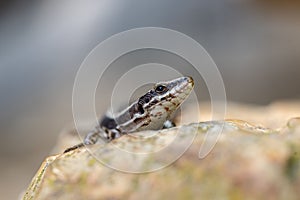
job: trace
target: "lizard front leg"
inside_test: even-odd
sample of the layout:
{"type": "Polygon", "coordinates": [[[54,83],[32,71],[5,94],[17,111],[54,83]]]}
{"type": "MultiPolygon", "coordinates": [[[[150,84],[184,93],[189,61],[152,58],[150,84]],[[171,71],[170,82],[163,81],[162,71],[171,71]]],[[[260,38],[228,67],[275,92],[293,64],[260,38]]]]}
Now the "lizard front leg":
{"type": "Polygon", "coordinates": [[[176,127],[176,125],[173,121],[169,120],[165,121],[163,125],[163,129],[168,129],[169,128],[176,127]]]}

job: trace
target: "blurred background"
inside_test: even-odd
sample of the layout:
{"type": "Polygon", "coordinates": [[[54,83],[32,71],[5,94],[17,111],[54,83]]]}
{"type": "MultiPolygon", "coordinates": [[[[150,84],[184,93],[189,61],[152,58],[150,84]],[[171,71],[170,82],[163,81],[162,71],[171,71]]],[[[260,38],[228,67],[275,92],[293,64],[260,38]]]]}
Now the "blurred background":
{"type": "Polygon", "coordinates": [[[92,49],[99,43],[112,35],[132,28],[150,26],[170,28],[181,32],[191,37],[197,41],[207,50],[217,65],[222,75],[225,85],[228,100],[233,101],[265,105],[275,100],[292,99],[300,99],[300,0],[218,0],[184,1],[164,0],[141,1],[103,0],[99,1],[81,0],[76,1],[66,0],[39,1],[35,0],[20,1],[16,0],[1,0],[0,5],[0,135],[0,155],[1,161],[0,172],[1,178],[0,193],[2,199],[16,199],[22,189],[26,188],[41,163],[49,153],[54,145],[61,130],[73,123],[72,112],[72,89],[76,73],[83,60],[92,49]]]}

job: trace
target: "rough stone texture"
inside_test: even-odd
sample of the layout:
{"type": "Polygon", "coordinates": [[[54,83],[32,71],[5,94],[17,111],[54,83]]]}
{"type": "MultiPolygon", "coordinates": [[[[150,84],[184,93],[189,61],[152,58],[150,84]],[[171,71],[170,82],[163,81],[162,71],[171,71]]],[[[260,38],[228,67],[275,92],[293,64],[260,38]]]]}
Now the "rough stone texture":
{"type": "MultiPolygon", "coordinates": [[[[75,150],[66,154],[58,154],[47,158],[41,166],[28,188],[24,193],[24,199],[167,199],[300,199],[300,117],[299,102],[288,102],[286,103],[278,103],[265,107],[259,107],[231,104],[228,109],[227,117],[231,118],[240,112],[239,119],[246,119],[258,126],[242,120],[233,120],[193,123],[168,130],[140,132],[137,136],[124,136],[109,144],[99,144],[75,150]],[[117,166],[120,171],[143,172],[161,168],[153,172],[136,174],[121,172],[106,166],[117,166]],[[205,150],[209,150],[209,145],[214,143],[217,138],[217,143],[208,155],[204,157],[205,150]],[[207,146],[202,147],[199,159],[200,148],[204,141],[207,146]],[[272,128],[263,128],[260,124],[267,125],[272,128]],[[223,130],[221,136],[217,137],[220,130],[223,130]],[[157,152],[150,154],[144,154],[147,152],[157,152]],[[209,131],[209,137],[205,136],[209,131]],[[187,151],[183,152],[188,145],[187,151]],[[95,158],[100,158],[100,162],[95,158]]],[[[66,131],[60,138],[55,151],[61,153],[66,147],[79,142],[74,131],[66,131]]],[[[192,109],[183,114],[193,116],[192,109]]],[[[202,117],[206,115],[204,111],[202,117]]]]}

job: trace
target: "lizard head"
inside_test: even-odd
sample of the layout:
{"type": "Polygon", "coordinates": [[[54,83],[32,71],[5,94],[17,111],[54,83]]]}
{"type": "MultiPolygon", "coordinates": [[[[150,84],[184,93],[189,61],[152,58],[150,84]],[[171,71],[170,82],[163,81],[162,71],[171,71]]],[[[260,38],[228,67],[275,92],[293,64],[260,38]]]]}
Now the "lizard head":
{"type": "Polygon", "coordinates": [[[140,97],[135,105],[135,110],[139,112],[135,114],[137,118],[143,119],[147,118],[149,122],[148,126],[146,125],[148,129],[158,129],[162,127],[164,122],[170,118],[170,117],[190,94],[192,90],[194,85],[194,80],[190,77],[182,77],[175,79],[169,81],[161,82],[154,85],[152,89],[150,90],[144,95],[140,97]],[[138,117],[139,114],[142,117],[138,117]]]}
{"type": "Polygon", "coordinates": [[[193,79],[190,77],[182,77],[170,81],[160,82],[155,84],[151,90],[146,93],[146,94],[139,98],[138,103],[138,104],[142,106],[140,109],[148,110],[150,109],[151,110],[158,106],[167,105],[167,106],[171,106],[171,104],[177,108],[189,95],[193,89],[194,83],[193,79]]]}

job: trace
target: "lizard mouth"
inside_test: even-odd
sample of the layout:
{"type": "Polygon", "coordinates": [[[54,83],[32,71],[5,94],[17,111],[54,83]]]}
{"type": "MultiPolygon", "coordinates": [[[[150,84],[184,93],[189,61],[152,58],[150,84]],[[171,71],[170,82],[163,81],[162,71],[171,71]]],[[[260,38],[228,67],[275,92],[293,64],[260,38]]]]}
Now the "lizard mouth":
{"type": "Polygon", "coordinates": [[[194,81],[192,77],[186,76],[188,77],[183,77],[178,79],[178,85],[176,89],[177,92],[184,92],[189,94],[192,89],[193,89],[194,85],[194,81]]]}

